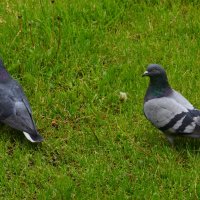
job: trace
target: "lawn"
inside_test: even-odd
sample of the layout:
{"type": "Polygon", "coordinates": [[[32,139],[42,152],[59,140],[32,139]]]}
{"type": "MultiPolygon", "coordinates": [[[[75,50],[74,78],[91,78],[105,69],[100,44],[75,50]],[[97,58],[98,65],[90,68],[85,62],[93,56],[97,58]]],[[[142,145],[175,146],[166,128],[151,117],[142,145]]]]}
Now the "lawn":
{"type": "Polygon", "coordinates": [[[70,0],[1,0],[0,5],[0,55],[11,75],[21,83],[30,102],[39,132],[44,136],[45,140],[42,144],[32,144],[25,138],[23,134],[4,125],[0,125],[0,199],[100,199],[196,199],[200,198],[200,141],[176,139],[175,149],[171,147],[160,131],[154,128],[145,118],[143,114],[143,99],[148,83],[148,78],[140,77],[149,63],[159,63],[166,69],[171,85],[189,99],[191,103],[200,109],[200,5],[199,1],[180,0],[174,1],[160,0],[101,0],[80,1],[70,0]],[[127,101],[120,101],[119,92],[125,92],[129,95],[127,101]]]}

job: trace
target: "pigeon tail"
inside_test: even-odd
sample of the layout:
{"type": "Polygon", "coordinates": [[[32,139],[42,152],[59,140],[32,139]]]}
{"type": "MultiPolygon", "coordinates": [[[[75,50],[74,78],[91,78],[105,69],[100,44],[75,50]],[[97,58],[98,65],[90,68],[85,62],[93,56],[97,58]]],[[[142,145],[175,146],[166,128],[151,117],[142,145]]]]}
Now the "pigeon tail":
{"type": "Polygon", "coordinates": [[[38,134],[39,133],[32,135],[34,134],[30,134],[24,131],[25,132],[23,132],[26,138],[33,143],[39,143],[43,141],[44,140],[42,136],[38,134]]]}

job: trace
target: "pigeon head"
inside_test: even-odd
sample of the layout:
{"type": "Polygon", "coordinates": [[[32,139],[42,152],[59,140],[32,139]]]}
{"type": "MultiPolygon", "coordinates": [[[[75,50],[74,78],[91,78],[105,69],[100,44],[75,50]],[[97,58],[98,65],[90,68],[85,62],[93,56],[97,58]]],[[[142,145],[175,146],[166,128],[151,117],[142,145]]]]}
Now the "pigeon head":
{"type": "Polygon", "coordinates": [[[167,86],[169,85],[168,82],[167,75],[165,71],[160,65],[156,64],[152,64],[148,65],[147,69],[144,73],[143,76],[149,76],[150,78],[150,84],[163,86],[167,86]]]}
{"type": "Polygon", "coordinates": [[[151,64],[149,65],[148,65],[147,69],[144,73],[143,76],[156,77],[166,77],[166,73],[165,71],[160,65],[156,64],[151,64]]]}
{"type": "Polygon", "coordinates": [[[149,65],[148,65],[147,69],[144,73],[143,76],[149,76],[150,80],[149,86],[147,92],[145,99],[148,99],[165,96],[171,92],[171,88],[168,82],[167,75],[165,71],[160,65],[156,64],[151,64],[149,65]]]}
{"type": "Polygon", "coordinates": [[[0,58],[0,82],[3,81],[9,80],[11,77],[8,72],[7,72],[5,68],[2,60],[0,58]]]}

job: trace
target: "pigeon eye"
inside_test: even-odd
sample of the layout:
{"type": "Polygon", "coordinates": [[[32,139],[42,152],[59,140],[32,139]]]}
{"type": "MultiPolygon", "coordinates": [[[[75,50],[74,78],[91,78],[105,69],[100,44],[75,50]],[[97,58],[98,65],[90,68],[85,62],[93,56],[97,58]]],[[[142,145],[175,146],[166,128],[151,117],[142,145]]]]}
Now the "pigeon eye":
{"type": "Polygon", "coordinates": [[[152,69],[151,72],[157,72],[157,70],[156,69],[152,69]]]}

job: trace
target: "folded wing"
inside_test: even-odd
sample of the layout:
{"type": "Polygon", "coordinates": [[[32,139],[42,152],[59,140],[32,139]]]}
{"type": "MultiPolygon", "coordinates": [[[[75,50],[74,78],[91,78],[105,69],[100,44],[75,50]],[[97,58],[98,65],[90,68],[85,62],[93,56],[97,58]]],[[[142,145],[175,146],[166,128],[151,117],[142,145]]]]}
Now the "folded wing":
{"type": "Polygon", "coordinates": [[[194,114],[193,110],[190,110],[185,107],[174,99],[169,97],[161,97],[163,98],[158,98],[147,101],[144,105],[144,111],[147,118],[148,119],[152,122],[152,124],[161,130],[165,132],[177,133],[184,134],[189,134],[193,133],[196,128],[197,125],[198,127],[197,119],[197,115],[194,114]]]}

